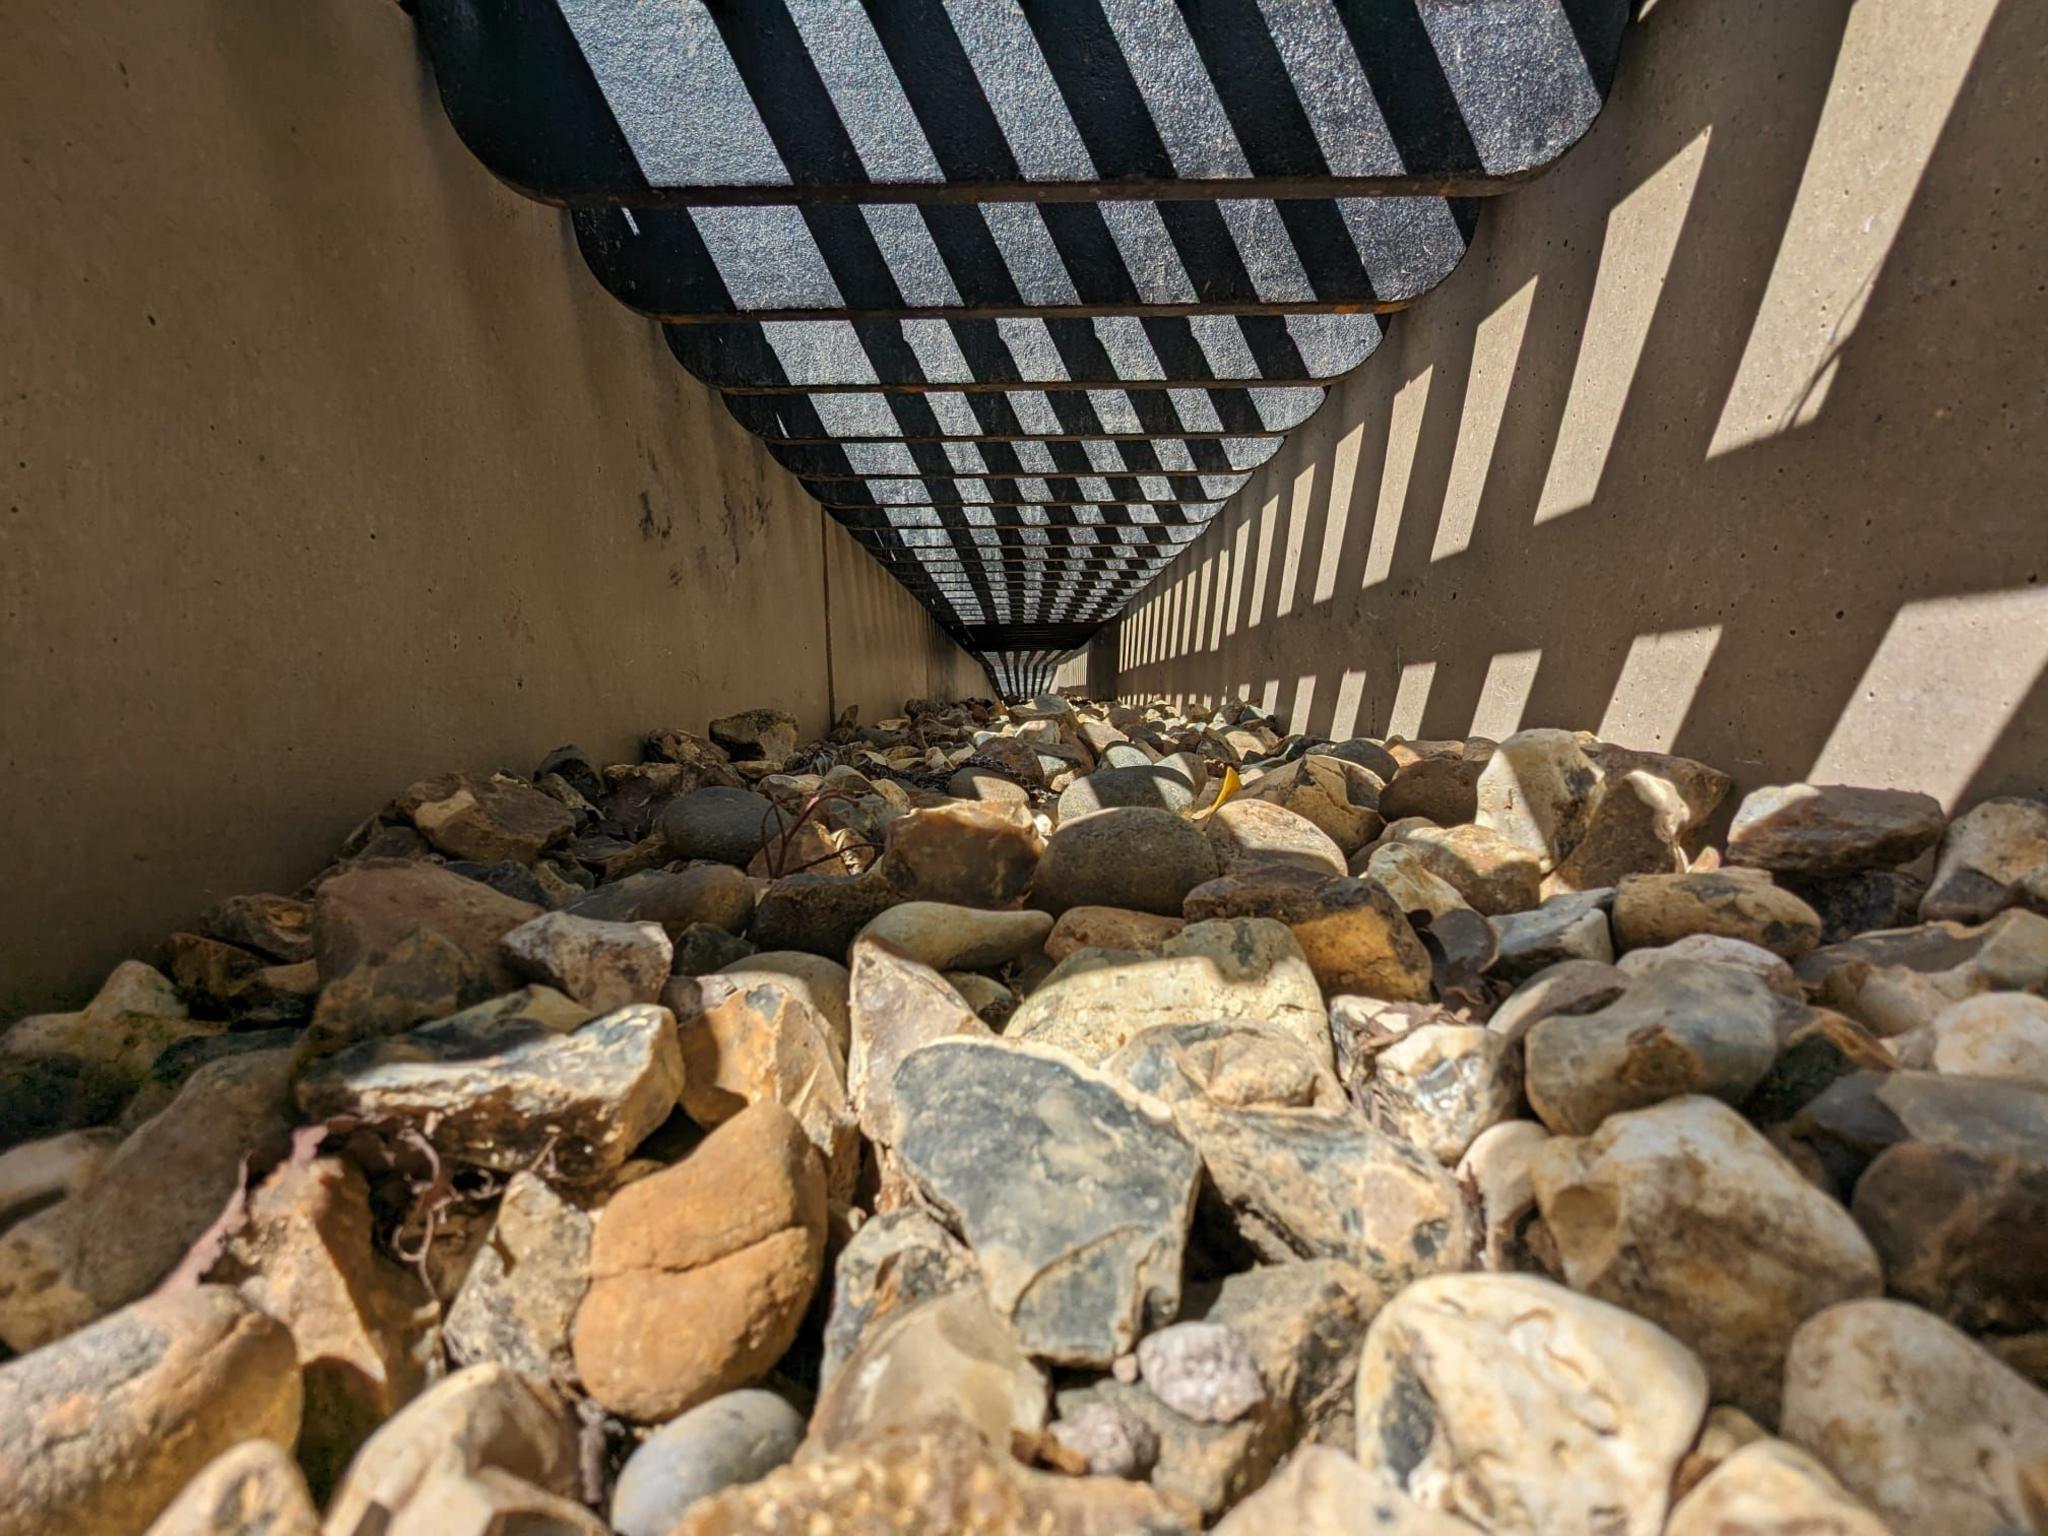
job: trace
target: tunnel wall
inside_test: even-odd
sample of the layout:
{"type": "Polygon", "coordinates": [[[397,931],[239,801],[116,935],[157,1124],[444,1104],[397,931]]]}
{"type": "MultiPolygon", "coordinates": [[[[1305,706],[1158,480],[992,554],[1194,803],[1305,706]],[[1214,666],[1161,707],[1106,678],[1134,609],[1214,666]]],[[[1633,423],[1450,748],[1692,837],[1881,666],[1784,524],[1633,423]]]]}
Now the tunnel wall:
{"type": "Polygon", "coordinates": [[[1802,778],[1923,787],[1954,803],[2048,784],[2048,494],[2040,450],[2048,430],[2048,205],[2042,174],[2048,131],[2048,10],[2024,0],[1656,0],[1631,32],[1610,106],[1585,142],[1545,178],[1486,205],[1472,252],[1451,280],[1394,323],[1384,344],[1121,622],[1115,688],[1124,699],[1253,697],[1315,732],[1444,737],[1557,724],[1716,762],[1746,786],[1802,778]]]}
{"type": "Polygon", "coordinates": [[[500,187],[453,137],[399,7],[353,0],[274,6],[186,0],[135,8],[104,0],[28,0],[12,9],[0,61],[0,510],[0,730],[7,772],[0,833],[0,1018],[88,991],[106,969],[229,893],[294,887],[322,865],[345,830],[417,777],[451,767],[529,769],[549,748],[572,740],[606,761],[635,759],[641,732],[764,703],[792,709],[813,732],[850,704],[870,723],[912,696],[987,694],[987,678],[668,355],[657,330],[602,293],[579,261],[564,217],[500,187]]]}

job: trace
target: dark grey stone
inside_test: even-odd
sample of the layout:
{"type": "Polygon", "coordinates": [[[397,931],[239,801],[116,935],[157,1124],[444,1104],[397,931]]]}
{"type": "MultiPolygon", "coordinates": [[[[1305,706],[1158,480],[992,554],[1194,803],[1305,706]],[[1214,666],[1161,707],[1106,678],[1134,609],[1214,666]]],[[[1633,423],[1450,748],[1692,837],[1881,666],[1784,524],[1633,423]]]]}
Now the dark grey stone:
{"type": "Polygon", "coordinates": [[[632,1453],[619,1473],[609,1509],[610,1524],[623,1536],[668,1536],[692,1503],[731,1485],[758,1480],[790,1460],[805,1434],[805,1417],[781,1397],[760,1389],[742,1389],[713,1398],[659,1428],[632,1453]]]}
{"type": "Polygon", "coordinates": [[[713,786],[676,797],[661,812],[657,827],[673,853],[680,859],[707,859],[744,867],[780,823],[774,804],[763,795],[740,788],[713,786]]]}

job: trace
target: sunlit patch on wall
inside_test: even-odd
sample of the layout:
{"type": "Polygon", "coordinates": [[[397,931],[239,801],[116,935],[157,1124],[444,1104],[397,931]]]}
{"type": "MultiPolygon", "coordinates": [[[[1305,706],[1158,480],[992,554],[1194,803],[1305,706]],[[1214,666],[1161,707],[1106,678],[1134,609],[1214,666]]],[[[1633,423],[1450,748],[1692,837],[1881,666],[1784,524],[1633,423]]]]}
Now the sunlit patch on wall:
{"type": "Polygon", "coordinates": [[[2032,689],[2048,669],[2048,588],[2017,590],[1914,602],[1899,609],[1807,776],[1810,781],[1918,788],[1937,796],[1951,809],[2032,689]]]}
{"type": "Polygon", "coordinates": [[[1404,383],[1390,404],[1387,446],[1362,585],[1367,588],[1385,580],[1390,574],[1434,370],[1432,365],[1404,383]]]}
{"type": "Polygon", "coordinates": [[[1428,661],[1404,664],[1398,679],[1395,697],[1386,727],[1386,734],[1413,737],[1419,733],[1436,671],[1436,662],[1428,661]]]}
{"type": "Polygon", "coordinates": [[[1313,674],[1297,677],[1292,704],[1286,720],[1290,731],[1304,731],[1308,729],[1318,679],[1313,674]]]}
{"type": "Polygon", "coordinates": [[[1280,684],[1278,677],[1264,682],[1259,705],[1265,710],[1272,713],[1277,707],[1280,684]]]}
{"type": "Polygon", "coordinates": [[[1291,613],[1294,607],[1306,536],[1306,528],[1317,477],[1317,463],[1312,461],[1294,477],[1289,503],[1286,540],[1283,553],[1280,588],[1275,610],[1276,617],[1291,613]]]}
{"type": "Polygon", "coordinates": [[[1721,625],[1706,626],[1638,635],[1633,640],[1597,732],[1602,739],[1640,750],[1668,750],[1682,727],[1721,638],[1721,625]]]}
{"type": "Polygon", "coordinates": [[[1277,493],[1264,501],[1257,516],[1258,532],[1258,551],[1249,613],[1246,622],[1246,628],[1256,627],[1262,620],[1265,591],[1270,573],[1276,524],[1278,520],[1279,499],[1277,493]]]}
{"type": "Polygon", "coordinates": [[[1339,441],[1332,455],[1332,467],[1322,544],[1312,601],[1317,604],[1327,601],[1334,595],[1337,573],[1342,555],[1365,427],[1360,421],[1339,441]]]}
{"type": "Polygon", "coordinates": [[[1571,386],[1533,522],[1543,523],[1594,501],[1694,195],[1712,131],[1707,128],[1611,209],[1571,386]]]}
{"type": "Polygon", "coordinates": [[[1542,649],[1498,653],[1491,658],[1470,728],[1470,734],[1498,740],[1518,730],[1542,657],[1542,649]]]}
{"type": "Polygon", "coordinates": [[[1363,669],[1346,670],[1342,675],[1336,695],[1329,732],[1333,740],[1345,740],[1356,734],[1366,674],[1363,669]]]}
{"type": "Polygon", "coordinates": [[[1534,276],[1477,326],[1459,433],[1430,558],[1433,562],[1464,551],[1469,544],[1516,369],[1538,282],[1534,276]]]}

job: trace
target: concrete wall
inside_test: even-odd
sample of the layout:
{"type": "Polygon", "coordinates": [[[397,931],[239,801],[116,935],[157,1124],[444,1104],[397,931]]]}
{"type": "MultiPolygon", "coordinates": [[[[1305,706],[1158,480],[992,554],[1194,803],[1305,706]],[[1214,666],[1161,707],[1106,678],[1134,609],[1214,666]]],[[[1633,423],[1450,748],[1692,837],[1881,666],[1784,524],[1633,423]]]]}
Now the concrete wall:
{"type": "Polygon", "coordinates": [[[2048,7],[2022,0],[1655,0],[1632,33],[1609,109],[1588,139],[1545,179],[1487,206],[1476,245],[1455,277],[1394,325],[1388,341],[1124,619],[1118,657],[1122,696],[1256,697],[1318,732],[1453,736],[1558,724],[1714,761],[1750,785],[1800,778],[1923,787],[1951,801],[2048,788],[2048,277],[2048,7]]]}
{"type": "Polygon", "coordinates": [[[224,894],[292,887],[319,867],[346,828],[416,777],[445,767],[529,766],[556,743],[630,758],[639,732],[760,703],[792,708],[815,730],[851,703],[871,722],[910,696],[988,692],[985,677],[666,354],[655,327],[624,312],[584,272],[563,218],[496,185],[447,129],[404,14],[372,0],[250,5],[228,0],[17,0],[0,59],[0,717],[0,1017],[72,993],[224,894]]]}

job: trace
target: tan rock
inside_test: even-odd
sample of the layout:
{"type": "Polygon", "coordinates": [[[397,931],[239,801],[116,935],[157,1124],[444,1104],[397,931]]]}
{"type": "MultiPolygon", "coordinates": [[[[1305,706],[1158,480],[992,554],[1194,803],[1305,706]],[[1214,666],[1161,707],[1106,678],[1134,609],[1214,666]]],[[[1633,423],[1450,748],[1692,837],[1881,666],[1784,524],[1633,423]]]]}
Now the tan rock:
{"type": "Polygon", "coordinates": [[[988,1038],[991,1033],[953,987],[933,968],[896,952],[886,943],[866,937],[855,942],[852,953],[850,1004],[853,1021],[853,1048],[848,1068],[848,1092],[863,1135],[882,1146],[892,1146],[898,1138],[893,1083],[896,1068],[913,1050],[934,1040],[957,1036],[988,1038]]]}
{"type": "Polygon", "coordinates": [[[929,901],[910,901],[893,906],[867,924],[861,935],[884,941],[905,956],[940,971],[991,969],[1039,951],[1054,927],[1051,915],[1037,911],[990,911],[929,901]]]}
{"type": "Polygon", "coordinates": [[[1415,1501],[1438,1512],[1469,1517],[1484,1530],[1530,1536],[1569,1531],[1654,1536],[1662,1530],[1672,1474],[1693,1440],[1708,1402],[1705,1374],[1689,1352],[1662,1330],[1615,1307],[1531,1276],[1441,1275],[1410,1285],[1378,1314],[1368,1331],[1357,1383],[1357,1458],[1368,1471],[1384,1471],[1415,1501]]]}
{"type": "Polygon", "coordinates": [[[1811,907],[1758,872],[1728,871],[1719,873],[1629,876],[1618,887],[1612,917],[1615,940],[1622,950],[1669,944],[1694,934],[1715,934],[1746,940],[1792,961],[1818,945],[1821,921],[1811,907]]]}
{"type": "Polygon", "coordinates": [[[1013,805],[964,801],[910,812],[889,822],[883,866],[903,898],[974,907],[1005,907],[1016,901],[1028,889],[1046,845],[1026,808],[1013,805]]]}
{"type": "Polygon", "coordinates": [[[843,1059],[851,1049],[851,1030],[849,1000],[850,973],[840,961],[798,950],[760,951],[719,968],[716,974],[731,977],[748,977],[760,972],[775,975],[795,984],[800,995],[826,1021],[836,1048],[843,1059]]]}
{"type": "Polygon", "coordinates": [[[674,945],[659,923],[612,923],[551,911],[506,933],[500,940],[501,951],[512,968],[527,979],[549,985],[596,1013],[632,1004],[656,1002],[668,978],[674,945]]]}
{"type": "Polygon", "coordinates": [[[491,863],[509,860],[531,864],[548,845],[568,839],[574,832],[575,820],[565,806],[520,781],[501,774],[450,773],[416,783],[399,796],[396,804],[436,849],[451,858],[491,863]]]}
{"type": "Polygon", "coordinates": [[[1288,928],[1269,919],[1249,918],[1191,923],[1152,952],[1080,951],[1070,955],[1027,998],[1010,1020],[1005,1037],[1057,1047],[1090,1064],[1100,1063],[1145,1028],[1179,1022],[1251,1019],[1296,1038],[1322,1061],[1330,1060],[1328,1023],[1320,986],[1288,928]]]}
{"type": "Polygon", "coordinates": [[[2003,1365],[1961,1332],[1913,1306],[1889,1300],[1861,1300],[1831,1308],[1808,1321],[1794,1338],[1787,1364],[1781,1434],[1813,1454],[1898,1532],[1938,1532],[1945,1536],[1999,1536],[2037,1528],[2027,1491],[2030,1473],[2048,1454],[2048,1396],[2003,1365]]]}
{"type": "Polygon", "coordinates": [[[1939,1072],[1955,1075],[1997,1077],[2048,1089],[2048,999],[2022,993],[1988,993],[1950,1005],[1932,1019],[1930,1065],[1939,1072]]]}
{"type": "Polygon", "coordinates": [[[1335,876],[1345,875],[1347,868],[1344,851],[1316,823],[1284,806],[1259,799],[1240,797],[1220,806],[1204,824],[1220,873],[1227,875],[1244,872],[1266,864],[1289,864],[1335,876]]]}
{"type": "Polygon", "coordinates": [[[826,1191],[823,1165],[800,1125],[781,1105],[763,1099],[722,1125],[680,1164],[624,1187],[599,1216],[592,1247],[590,1287],[578,1309],[573,1332],[574,1359],[586,1390],[609,1410],[641,1422],[660,1421],[763,1374],[788,1347],[820,1277],[826,1228],[826,1191]]]}
{"type": "Polygon", "coordinates": [[[1057,915],[1077,906],[1107,906],[1179,917],[1188,891],[1220,873],[1217,852],[1202,827],[1170,811],[1154,807],[1114,807],[1062,824],[1049,839],[1033,883],[1033,904],[1057,915]]]}
{"type": "Polygon", "coordinates": [[[1184,925],[1183,918],[1101,906],[1075,906],[1062,913],[1042,945],[1045,956],[1056,964],[1080,948],[1149,949],[1178,933],[1184,925]]]}
{"type": "Polygon", "coordinates": [[[1545,898],[1560,893],[1610,888],[1629,875],[1683,873],[1689,865],[1681,843],[1692,817],[1683,794],[1668,780],[1646,771],[1610,772],[1604,778],[1583,836],[1542,883],[1545,898]]]}
{"type": "Polygon", "coordinates": [[[270,1440],[252,1438],[234,1447],[207,1464],[148,1529],[147,1536],[319,1536],[319,1516],[298,1466],[288,1449],[270,1440]]]}
{"type": "Polygon", "coordinates": [[[368,1186],[359,1170],[335,1158],[321,1158],[308,1163],[284,1162],[249,1198],[247,1224],[235,1234],[209,1278],[235,1285],[246,1301],[290,1329],[304,1383],[304,1411],[297,1455],[315,1492],[332,1489],[347,1462],[371,1432],[425,1386],[429,1300],[417,1277],[374,1250],[368,1186]]]}
{"type": "Polygon", "coordinates": [[[1919,910],[1923,922],[1951,919],[1978,923],[2013,905],[2037,907],[2047,890],[2042,875],[2048,868],[2048,803],[2018,797],[1985,801],[1951,822],[1943,836],[1935,871],[1919,910]]]}
{"type": "Polygon", "coordinates": [[[1947,822],[1939,802],[1932,796],[1903,790],[1799,783],[1758,789],[1745,796],[1726,837],[1728,863],[1810,878],[1838,876],[1866,869],[1892,868],[1908,863],[1937,842],[1947,822]]]}
{"type": "Polygon", "coordinates": [[[902,1307],[967,1286],[979,1287],[979,1274],[967,1249],[930,1215],[914,1204],[877,1213],[861,1224],[837,1254],[832,1265],[832,1296],[826,1323],[820,1375],[821,1390],[830,1385],[870,1328],[902,1307]]]}
{"type": "Polygon", "coordinates": [[[298,1432],[302,1394],[290,1334],[225,1288],[200,1285],[148,1298],[0,1368],[0,1536],[51,1536],[57,1532],[139,1536],[217,1456],[246,1440],[265,1439],[289,1447],[298,1432]]]}
{"type": "Polygon", "coordinates": [[[1850,1495],[1819,1462],[1783,1440],[1763,1439],[1737,1450],[1675,1506],[1664,1536],[1891,1536],[1890,1528],[1874,1512],[1850,1495]]]}
{"type": "Polygon", "coordinates": [[[391,1527],[383,1522],[405,1515],[413,1501],[441,1478],[496,1469],[558,1495],[577,1493],[580,1480],[576,1428],[565,1404],[548,1385],[496,1364],[467,1367],[438,1382],[375,1432],[359,1451],[328,1506],[324,1529],[333,1536],[391,1527]]]}
{"type": "Polygon", "coordinates": [[[77,1193],[98,1176],[120,1145],[121,1136],[110,1128],[74,1131],[18,1145],[0,1155],[0,1233],[26,1216],[77,1193]]]}
{"type": "Polygon", "coordinates": [[[1766,1422],[1776,1421],[1785,1353],[1804,1320],[1838,1302],[1881,1294],[1885,1285],[1877,1254],[1841,1205],[1816,1189],[1734,1110],[1711,1098],[1687,1097],[1608,1118],[1592,1137],[1555,1137],[1536,1154],[1530,1169],[1537,1200],[1568,1284],[1656,1323],[1691,1348],[1707,1370],[1715,1399],[1734,1403],[1766,1422]]]}
{"type": "Polygon", "coordinates": [[[486,1467],[471,1471],[443,1471],[425,1479],[387,1529],[387,1536],[538,1536],[611,1536],[610,1526],[580,1503],[540,1488],[498,1468],[486,1467]]]}
{"type": "Polygon", "coordinates": [[[558,1365],[568,1363],[572,1322],[589,1282],[590,1254],[595,1218],[589,1197],[556,1190],[536,1174],[521,1171],[509,1179],[486,1239],[478,1248],[445,1319],[444,1335],[450,1353],[460,1365],[500,1363],[540,1379],[554,1379],[558,1365]]]}
{"type": "Polygon", "coordinates": [[[1313,822],[1347,856],[1378,835],[1383,825],[1377,806],[1382,780],[1360,765],[1322,754],[1310,754],[1262,774],[1244,791],[1249,797],[1279,805],[1313,822]]]}
{"type": "Polygon", "coordinates": [[[1377,1122],[1446,1166],[1456,1165],[1481,1132],[1512,1117],[1521,1098],[1521,1067],[1519,1054],[1504,1036],[1481,1025],[1438,1023],[1417,1028],[1376,1055],[1372,1083],[1372,1112],[1377,1122]]]}
{"type": "Polygon", "coordinates": [[[1331,877],[1293,865],[1275,863],[1203,883],[1188,894],[1182,910],[1189,921],[1251,917],[1272,919],[1287,924],[1325,995],[1347,994],[1419,1001],[1431,996],[1431,957],[1395,900],[1373,880],[1331,877]]]}
{"type": "Polygon", "coordinates": [[[1603,775],[1573,732],[1535,728],[1510,735],[1497,746],[1477,781],[1474,821],[1527,851],[1540,861],[1544,873],[1554,868],[1587,836],[1603,775]]]}
{"type": "Polygon", "coordinates": [[[1733,966],[1755,975],[1778,994],[1802,1002],[1806,993],[1789,964],[1777,954],[1747,940],[1714,934],[1698,933],[1665,945],[1630,950],[1614,963],[1626,977],[1639,978],[1668,962],[1696,962],[1733,966]]]}
{"type": "Polygon", "coordinates": [[[1710,1408],[1695,1443],[1682,1462],[1674,1478],[1671,1492],[1674,1503],[1680,1500],[1719,1466],[1743,1447],[1768,1437],[1768,1432],[1740,1408],[1725,1404],[1717,1404],[1710,1408]]]}
{"type": "Polygon", "coordinates": [[[1542,875],[1539,857],[1509,839],[1485,826],[1465,825],[1449,827],[1417,827],[1400,832],[1396,844],[1412,851],[1427,870],[1453,887],[1472,909],[1490,917],[1536,907],[1542,875]]]}
{"type": "Polygon", "coordinates": [[[1381,844],[1369,854],[1359,874],[1385,888],[1404,913],[1425,912],[1433,918],[1469,908],[1456,888],[1428,868],[1419,853],[1404,843],[1381,844]]]}
{"type": "Polygon", "coordinates": [[[1328,1445],[1303,1444],[1267,1482],[1236,1507],[1214,1529],[1217,1536],[1274,1536],[1282,1531],[1294,1536],[1472,1536],[1477,1528],[1462,1519],[1425,1508],[1408,1497],[1391,1479],[1368,1472],[1352,1457],[1328,1445]]]}
{"type": "Polygon", "coordinates": [[[1350,1105],[1329,1067],[1296,1039],[1253,1023],[1210,1022],[1156,1026],[1142,1031],[1103,1063],[1103,1072],[1168,1105],[1201,1098],[1223,1106],[1313,1108],[1337,1113],[1350,1105]]]}
{"type": "Polygon", "coordinates": [[[1471,822],[1477,814],[1477,785],[1486,761],[1452,756],[1419,758],[1401,765],[1379,797],[1379,812],[1390,824],[1398,819],[1421,818],[1445,826],[1471,822]]]}
{"type": "Polygon", "coordinates": [[[1475,1138],[1455,1168],[1457,1178],[1477,1208],[1480,1233],[1479,1265],[1490,1272],[1534,1270],[1528,1247],[1528,1228],[1537,1211],[1532,1169],[1538,1151],[1551,1139],[1548,1130],[1533,1120],[1512,1120],[1490,1127],[1475,1138]]]}

